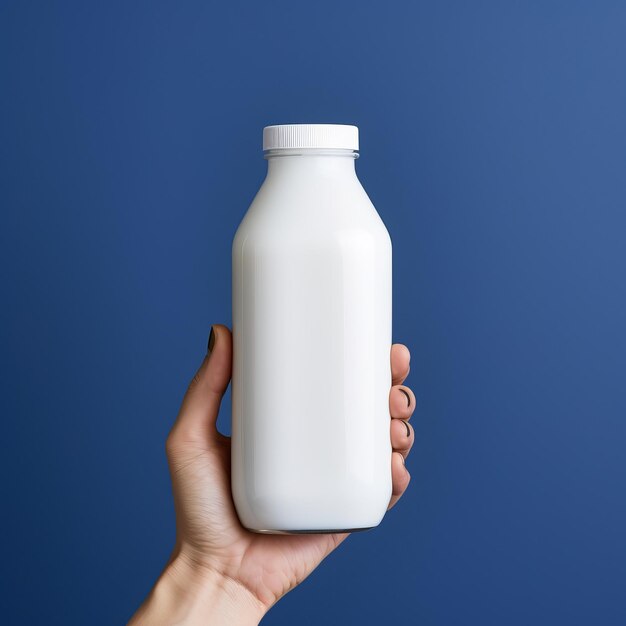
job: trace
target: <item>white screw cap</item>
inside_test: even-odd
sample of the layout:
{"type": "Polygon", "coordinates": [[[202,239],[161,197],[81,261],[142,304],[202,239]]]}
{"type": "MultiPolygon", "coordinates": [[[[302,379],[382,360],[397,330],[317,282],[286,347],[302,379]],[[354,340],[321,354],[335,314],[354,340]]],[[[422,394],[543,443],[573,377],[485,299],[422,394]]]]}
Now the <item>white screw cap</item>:
{"type": "Polygon", "coordinates": [[[338,149],[359,150],[358,127],[351,125],[329,124],[289,124],[287,125],[276,125],[268,126],[263,129],[263,150],[311,148],[324,149],[338,149]]]}

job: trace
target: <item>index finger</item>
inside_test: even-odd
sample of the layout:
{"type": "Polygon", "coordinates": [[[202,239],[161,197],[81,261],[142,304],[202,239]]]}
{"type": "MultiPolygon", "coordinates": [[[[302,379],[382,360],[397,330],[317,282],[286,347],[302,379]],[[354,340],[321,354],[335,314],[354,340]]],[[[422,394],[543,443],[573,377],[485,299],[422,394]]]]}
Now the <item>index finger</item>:
{"type": "Polygon", "coordinates": [[[402,344],[393,344],[391,348],[391,363],[392,385],[402,384],[408,375],[410,368],[410,353],[407,347],[402,344]]]}

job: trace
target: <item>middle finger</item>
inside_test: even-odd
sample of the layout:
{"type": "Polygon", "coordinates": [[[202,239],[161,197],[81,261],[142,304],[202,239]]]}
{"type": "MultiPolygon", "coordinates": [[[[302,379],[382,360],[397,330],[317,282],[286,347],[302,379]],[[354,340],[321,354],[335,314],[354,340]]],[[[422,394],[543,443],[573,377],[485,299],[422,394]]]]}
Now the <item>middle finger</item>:
{"type": "Polygon", "coordinates": [[[389,402],[390,414],[392,418],[405,419],[409,419],[413,413],[415,406],[415,397],[411,389],[403,385],[396,385],[391,388],[389,402]]]}

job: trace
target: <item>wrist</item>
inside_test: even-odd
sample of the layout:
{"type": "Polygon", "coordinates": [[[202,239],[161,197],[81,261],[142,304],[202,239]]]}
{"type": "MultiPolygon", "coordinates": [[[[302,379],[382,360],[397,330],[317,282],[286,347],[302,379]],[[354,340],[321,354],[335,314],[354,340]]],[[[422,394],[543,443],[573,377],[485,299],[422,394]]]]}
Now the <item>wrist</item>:
{"type": "Polygon", "coordinates": [[[266,610],[262,604],[251,592],[238,582],[204,566],[197,565],[180,553],[176,553],[172,558],[161,575],[147,599],[128,625],[138,626],[148,623],[150,626],[180,624],[189,626],[210,624],[216,626],[246,626],[257,625],[264,615],[266,610]]]}

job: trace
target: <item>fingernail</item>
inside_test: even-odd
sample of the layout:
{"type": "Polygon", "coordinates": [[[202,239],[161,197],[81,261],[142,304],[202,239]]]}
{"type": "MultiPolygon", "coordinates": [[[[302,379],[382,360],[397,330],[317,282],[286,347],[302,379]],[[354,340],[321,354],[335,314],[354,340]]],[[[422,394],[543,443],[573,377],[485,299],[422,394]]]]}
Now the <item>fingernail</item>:
{"type": "Polygon", "coordinates": [[[405,466],[405,460],[403,455],[401,453],[400,455],[403,466],[405,466]]]}
{"type": "Polygon", "coordinates": [[[409,438],[411,434],[409,425],[406,421],[404,422],[407,432],[407,438],[409,438]]]}
{"type": "Polygon", "coordinates": [[[411,399],[409,394],[405,389],[401,388],[399,388],[400,393],[401,392],[406,396],[407,400],[407,406],[410,407],[411,403],[411,399]]]}
{"type": "Polygon", "coordinates": [[[215,343],[216,337],[213,327],[211,327],[211,330],[208,342],[208,354],[211,354],[212,351],[215,343]]]}

